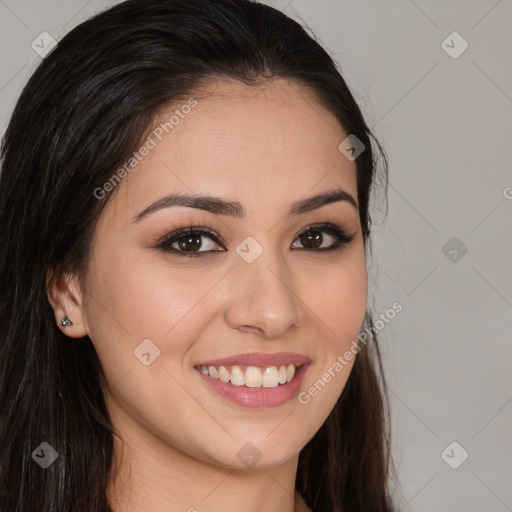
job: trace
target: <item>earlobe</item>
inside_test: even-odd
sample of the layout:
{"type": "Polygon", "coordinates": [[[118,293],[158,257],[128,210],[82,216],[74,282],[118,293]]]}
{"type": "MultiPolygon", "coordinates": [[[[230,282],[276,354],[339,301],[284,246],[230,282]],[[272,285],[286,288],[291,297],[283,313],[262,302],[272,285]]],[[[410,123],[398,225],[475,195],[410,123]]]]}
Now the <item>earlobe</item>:
{"type": "Polygon", "coordinates": [[[83,299],[76,276],[68,274],[55,278],[52,273],[48,273],[46,291],[48,300],[54,311],[55,319],[56,323],[63,333],[72,338],[80,338],[88,334],[84,313],[83,304],[83,299]]]}
{"type": "Polygon", "coordinates": [[[69,320],[70,319],[66,316],[65,318],[60,321],[60,325],[64,327],[66,327],[74,324],[73,323],[73,322],[69,320]]]}

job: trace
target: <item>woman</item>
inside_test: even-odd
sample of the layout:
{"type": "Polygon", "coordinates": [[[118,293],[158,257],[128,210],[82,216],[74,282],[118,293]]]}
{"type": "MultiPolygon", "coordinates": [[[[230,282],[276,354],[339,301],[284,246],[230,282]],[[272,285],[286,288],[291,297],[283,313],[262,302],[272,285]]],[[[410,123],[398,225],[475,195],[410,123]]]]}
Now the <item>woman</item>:
{"type": "Polygon", "coordinates": [[[298,24],[271,7],[244,0],[131,0],[119,4],[74,28],[39,65],[19,98],[3,140],[0,188],[0,221],[4,237],[0,249],[1,320],[0,404],[1,408],[0,510],[18,511],[272,511],[392,511],[388,488],[390,461],[385,384],[372,320],[367,308],[366,256],[370,248],[369,196],[378,166],[373,141],[383,158],[383,174],[387,176],[386,158],[331,58],[298,24]]]}

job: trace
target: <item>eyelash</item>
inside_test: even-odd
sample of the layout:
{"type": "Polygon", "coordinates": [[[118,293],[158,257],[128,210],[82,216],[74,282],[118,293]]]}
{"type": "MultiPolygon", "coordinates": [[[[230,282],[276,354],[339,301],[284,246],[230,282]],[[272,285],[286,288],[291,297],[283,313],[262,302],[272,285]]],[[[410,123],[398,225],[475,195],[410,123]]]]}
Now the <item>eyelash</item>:
{"type": "MultiPolygon", "coordinates": [[[[186,252],[169,246],[185,235],[196,234],[201,236],[205,235],[218,244],[225,244],[223,237],[213,230],[205,226],[190,226],[181,228],[165,236],[158,244],[155,248],[163,250],[167,252],[173,252],[180,256],[191,257],[202,257],[213,252],[225,252],[219,250],[196,252],[186,252]]],[[[330,223],[322,223],[312,225],[300,232],[296,238],[309,231],[323,231],[338,239],[333,245],[327,248],[319,249],[298,249],[310,252],[326,252],[334,250],[341,250],[344,246],[349,244],[355,238],[356,234],[349,234],[338,226],[330,223]]]]}

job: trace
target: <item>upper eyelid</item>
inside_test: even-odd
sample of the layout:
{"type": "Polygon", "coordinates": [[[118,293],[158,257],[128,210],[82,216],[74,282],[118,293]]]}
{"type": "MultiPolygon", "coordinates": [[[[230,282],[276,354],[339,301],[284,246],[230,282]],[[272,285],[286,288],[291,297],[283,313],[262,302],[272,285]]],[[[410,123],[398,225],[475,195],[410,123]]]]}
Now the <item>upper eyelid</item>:
{"type": "Polygon", "coordinates": [[[178,227],[175,229],[159,238],[156,243],[160,245],[161,244],[169,241],[176,237],[182,236],[188,232],[197,233],[195,232],[200,232],[202,236],[207,235],[213,238],[218,238],[221,242],[225,243],[224,239],[219,233],[212,229],[205,226],[194,226],[186,226],[178,227]]]}
{"type": "MultiPolygon", "coordinates": [[[[216,231],[206,226],[194,225],[185,225],[175,229],[171,232],[166,234],[157,241],[158,246],[171,242],[173,238],[181,236],[189,232],[194,233],[201,232],[201,236],[207,236],[213,238],[211,239],[217,238],[216,244],[219,241],[226,245],[225,239],[216,231]]],[[[336,229],[344,233],[349,237],[354,238],[357,233],[352,233],[348,230],[330,221],[323,221],[325,222],[313,223],[305,227],[298,232],[294,239],[305,231],[317,228],[323,231],[335,230],[336,229]]]]}

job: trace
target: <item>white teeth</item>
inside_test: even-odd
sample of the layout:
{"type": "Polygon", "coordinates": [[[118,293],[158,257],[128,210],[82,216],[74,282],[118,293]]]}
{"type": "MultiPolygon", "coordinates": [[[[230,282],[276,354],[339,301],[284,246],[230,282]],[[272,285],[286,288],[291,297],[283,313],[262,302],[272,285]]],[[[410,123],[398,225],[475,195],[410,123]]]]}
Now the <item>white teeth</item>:
{"type": "Polygon", "coordinates": [[[287,371],[285,366],[280,366],[278,376],[278,383],[281,384],[285,384],[287,381],[287,371]]]}
{"type": "Polygon", "coordinates": [[[268,388],[270,388],[278,386],[278,371],[276,367],[275,366],[273,367],[265,368],[263,375],[262,380],[263,387],[268,388]]]}
{"type": "Polygon", "coordinates": [[[225,383],[229,382],[231,377],[230,373],[228,372],[224,366],[220,366],[219,371],[218,370],[220,380],[225,383]]]}
{"type": "Polygon", "coordinates": [[[265,388],[273,388],[291,381],[296,373],[296,367],[292,364],[284,365],[261,368],[249,365],[244,373],[239,366],[235,365],[231,367],[231,373],[223,366],[218,367],[201,365],[200,371],[204,374],[213,378],[218,379],[225,383],[231,382],[231,384],[238,386],[244,386],[252,388],[264,387],[265,388]]]}
{"type": "Polygon", "coordinates": [[[295,373],[295,368],[293,364],[289,364],[286,371],[287,373],[287,382],[291,381],[295,373]]]}
{"type": "Polygon", "coordinates": [[[219,378],[219,374],[217,370],[214,366],[209,366],[208,368],[208,372],[211,377],[215,378],[219,378]]]}
{"type": "Polygon", "coordinates": [[[247,387],[261,387],[263,378],[262,379],[262,374],[259,368],[253,366],[249,366],[246,370],[245,375],[245,383],[247,387]]]}
{"type": "Polygon", "coordinates": [[[245,384],[245,377],[239,366],[234,366],[232,367],[231,376],[231,383],[238,386],[241,386],[245,384]]]}

